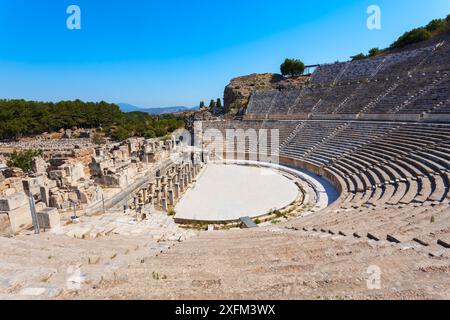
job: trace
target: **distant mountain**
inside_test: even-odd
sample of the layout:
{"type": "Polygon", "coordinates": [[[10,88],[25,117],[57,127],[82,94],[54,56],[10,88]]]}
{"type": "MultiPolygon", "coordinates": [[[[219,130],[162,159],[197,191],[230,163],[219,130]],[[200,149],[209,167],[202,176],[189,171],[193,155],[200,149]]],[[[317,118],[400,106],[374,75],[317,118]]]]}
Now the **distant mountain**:
{"type": "Polygon", "coordinates": [[[171,107],[151,108],[145,108],[136,106],[126,103],[117,103],[120,108],[122,112],[145,112],[150,114],[157,115],[173,113],[185,111],[194,110],[198,108],[199,107],[195,107],[175,106],[171,107]]]}

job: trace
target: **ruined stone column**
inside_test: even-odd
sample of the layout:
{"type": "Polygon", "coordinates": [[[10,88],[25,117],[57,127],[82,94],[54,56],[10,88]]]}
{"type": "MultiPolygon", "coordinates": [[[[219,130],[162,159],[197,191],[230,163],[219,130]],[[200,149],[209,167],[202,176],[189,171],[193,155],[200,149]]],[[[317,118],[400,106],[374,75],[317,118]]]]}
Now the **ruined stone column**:
{"type": "Polygon", "coordinates": [[[168,197],[169,205],[173,206],[175,205],[174,192],[171,188],[168,192],[168,197]]]}
{"type": "Polygon", "coordinates": [[[166,198],[162,198],[161,201],[161,207],[163,211],[167,211],[168,209],[167,204],[167,200],[166,198]]]}
{"type": "Polygon", "coordinates": [[[180,197],[180,187],[179,183],[175,183],[174,186],[174,196],[177,201],[180,197]]]}
{"type": "Polygon", "coordinates": [[[156,190],[155,206],[156,208],[160,208],[161,202],[161,194],[160,190],[156,190]]]}
{"type": "Polygon", "coordinates": [[[165,184],[164,183],[161,187],[161,189],[162,197],[167,198],[167,185],[165,184]]]}
{"type": "Polygon", "coordinates": [[[40,186],[40,193],[42,202],[44,202],[48,208],[50,205],[50,197],[49,188],[47,187],[42,186],[41,188],[40,186]]]}
{"type": "Polygon", "coordinates": [[[143,189],[142,191],[143,201],[144,204],[147,203],[148,200],[147,195],[148,197],[148,193],[147,189],[143,189]]]}
{"type": "Polygon", "coordinates": [[[148,203],[148,204],[151,209],[154,205],[154,196],[152,193],[150,196],[149,194],[148,203]]]}

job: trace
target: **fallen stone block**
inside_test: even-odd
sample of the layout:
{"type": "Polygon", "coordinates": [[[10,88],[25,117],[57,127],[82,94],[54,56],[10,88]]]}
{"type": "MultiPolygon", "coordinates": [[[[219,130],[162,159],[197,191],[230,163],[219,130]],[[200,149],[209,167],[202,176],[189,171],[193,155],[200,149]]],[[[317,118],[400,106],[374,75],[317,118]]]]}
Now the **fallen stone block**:
{"type": "Polygon", "coordinates": [[[377,234],[372,232],[373,233],[368,233],[367,236],[368,239],[376,241],[381,241],[382,239],[382,237],[381,236],[377,234]]]}
{"type": "Polygon", "coordinates": [[[29,204],[28,203],[28,200],[25,194],[21,193],[15,193],[15,194],[2,198],[0,198],[0,211],[11,211],[29,204]]]}
{"type": "Polygon", "coordinates": [[[88,259],[88,264],[93,265],[98,264],[100,262],[101,258],[100,256],[90,256],[88,259]]]}
{"type": "Polygon", "coordinates": [[[0,235],[8,235],[12,233],[11,227],[8,215],[5,212],[4,214],[0,214],[0,235]]]}
{"type": "Polygon", "coordinates": [[[27,203],[26,205],[16,209],[7,212],[5,213],[9,216],[10,226],[12,233],[16,233],[23,230],[31,228],[33,226],[32,221],[31,211],[27,203]]]}
{"type": "Polygon", "coordinates": [[[393,234],[388,234],[386,240],[387,238],[387,241],[395,243],[400,243],[408,241],[405,236],[393,234]]]}
{"type": "Polygon", "coordinates": [[[437,243],[441,246],[448,249],[450,248],[450,235],[445,235],[447,236],[443,236],[438,239],[437,243]]]}
{"type": "Polygon", "coordinates": [[[417,236],[412,240],[424,246],[430,246],[433,242],[433,238],[429,236],[425,236],[421,235],[423,236],[417,236]]]}
{"type": "Polygon", "coordinates": [[[60,216],[59,211],[55,208],[46,208],[37,213],[40,228],[49,229],[55,228],[60,226],[60,216]]]}
{"type": "Polygon", "coordinates": [[[81,227],[72,230],[65,234],[70,237],[72,237],[78,239],[87,239],[89,234],[91,230],[91,228],[87,227],[83,228],[81,227]]]}

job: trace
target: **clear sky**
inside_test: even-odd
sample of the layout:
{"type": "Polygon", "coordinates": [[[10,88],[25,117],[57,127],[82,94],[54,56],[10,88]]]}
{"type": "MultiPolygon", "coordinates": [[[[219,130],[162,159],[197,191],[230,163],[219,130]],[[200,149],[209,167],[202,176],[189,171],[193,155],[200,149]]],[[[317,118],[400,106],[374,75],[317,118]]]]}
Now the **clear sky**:
{"type": "Polygon", "coordinates": [[[299,58],[308,64],[322,63],[347,60],[350,56],[374,47],[386,47],[405,31],[426,24],[429,20],[450,14],[450,0],[329,0],[323,1],[279,0],[46,0],[0,0],[0,98],[18,98],[51,101],[77,98],[88,101],[126,102],[144,107],[154,107],[179,105],[194,106],[201,100],[222,97],[224,86],[234,77],[251,73],[279,72],[279,65],[286,57],[299,58]],[[370,30],[366,28],[367,7],[374,4],[381,8],[382,30],[370,30]],[[81,30],[70,30],[66,27],[67,7],[73,3],[81,8],[81,30]]]}

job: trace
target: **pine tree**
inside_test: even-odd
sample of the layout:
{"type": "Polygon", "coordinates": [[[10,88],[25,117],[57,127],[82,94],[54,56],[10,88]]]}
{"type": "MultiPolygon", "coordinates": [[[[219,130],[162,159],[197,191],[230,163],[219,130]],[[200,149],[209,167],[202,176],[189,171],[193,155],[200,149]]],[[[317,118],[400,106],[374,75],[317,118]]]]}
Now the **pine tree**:
{"type": "Polygon", "coordinates": [[[222,107],[222,102],[220,98],[218,98],[216,102],[216,108],[220,110],[224,107],[222,107]]]}
{"type": "Polygon", "coordinates": [[[209,109],[211,109],[211,110],[215,108],[216,105],[214,100],[212,98],[211,102],[210,100],[209,109]]]}

